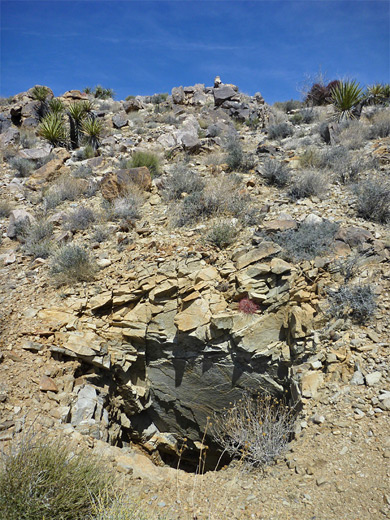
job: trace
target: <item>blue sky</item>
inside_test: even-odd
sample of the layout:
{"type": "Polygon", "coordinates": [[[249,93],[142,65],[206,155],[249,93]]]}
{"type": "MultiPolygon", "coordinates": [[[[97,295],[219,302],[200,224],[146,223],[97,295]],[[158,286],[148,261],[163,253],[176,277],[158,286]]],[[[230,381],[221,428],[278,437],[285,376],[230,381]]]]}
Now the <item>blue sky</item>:
{"type": "Polygon", "coordinates": [[[0,95],[8,97],[38,84],[48,85],[57,96],[70,89],[81,89],[98,84],[115,89],[117,99],[124,99],[128,94],[143,95],[170,91],[175,86],[199,83],[212,84],[215,76],[220,75],[223,82],[237,84],[241,91],[251,94],[260,91],[268,103],[300,97],[298,89],[308,76],[313,77],[321,69],[329,80],[346,77],[356,79],[365,85],[375,82],[389,82],[390,2],[373,0],[261,0],[255,1],[233,0],[184,0],[60,1],[0,0],[1,13],[1,58],[0,95]]]}

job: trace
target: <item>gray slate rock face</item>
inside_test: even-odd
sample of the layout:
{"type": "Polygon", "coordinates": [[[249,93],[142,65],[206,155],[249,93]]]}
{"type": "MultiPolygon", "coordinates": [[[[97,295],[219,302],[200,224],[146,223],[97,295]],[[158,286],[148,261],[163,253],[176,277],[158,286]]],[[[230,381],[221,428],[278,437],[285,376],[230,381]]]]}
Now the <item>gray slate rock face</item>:
{"type": "Polygon", "coordinates": [[[233,89],[233,88],[227,85],[221,85],[220,87],[216,88],[213,89],[213,93],[214,97],[215,105],[218,106],[222,105],[224,102],[236,96],[236,92],[233,89]]]}

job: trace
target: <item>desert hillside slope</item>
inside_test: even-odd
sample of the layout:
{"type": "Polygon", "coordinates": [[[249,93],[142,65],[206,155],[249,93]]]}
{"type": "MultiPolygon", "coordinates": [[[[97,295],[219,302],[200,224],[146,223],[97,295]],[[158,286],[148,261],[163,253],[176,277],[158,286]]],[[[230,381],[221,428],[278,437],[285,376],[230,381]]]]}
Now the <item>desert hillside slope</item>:
{"type": "MultiPolygon", "coordinates": [[[[0,241],[0,445],[5,450],[30,430],[38,431],[103,460],[119,477],[119,485],[140,510],[128,519],[287,519],[346,520],[390,518],[390,315],[390,110],[385,97],[371,97],[348,113],[338,111],[337,105],[290,102],[267,105],[259,92],[251,97],[217,79],[213,86],[176,87],[170,93],[113,100],[107,88],[84,92],[73,90],[56,99],[49,88],[37,86],[0,104],[0,156],[1,160],[0,241]],[[263,468],[249,467],[247,442],[217,465],[222,451],[215,434],[217,414],[238,405],[245,392],[267,395],[294,408],[296,418],[286,451],[275,449],[276,460],[263,468]]],[[[100,520],[120,518],[108,513],[100,520]]]]}

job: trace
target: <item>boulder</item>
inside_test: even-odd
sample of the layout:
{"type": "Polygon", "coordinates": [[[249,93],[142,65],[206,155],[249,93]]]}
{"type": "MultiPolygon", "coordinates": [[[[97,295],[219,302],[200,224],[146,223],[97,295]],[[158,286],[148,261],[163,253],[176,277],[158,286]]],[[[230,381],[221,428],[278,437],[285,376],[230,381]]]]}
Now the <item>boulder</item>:
{"type": "Polygon", "coordinates": [[[126,113],[127,112],[119,112],[112,117],[113,126],[118,129],[124,127],[128,125],[128,119],[126,113]]]}
{"type": "Polygon", "coordinates": [[[61,97],[65,99],[66,100],[72,101],[83,100],[88,100],[88,96],[86,93],[82,92],[79,90],[72,90],[65,92],[61,97]]]}
{"type": "Polygon", "coordinates": [[[173,103],[178,104],[184,104],[185,97],[184,90],[182,86],[178,87],[176,87],[172,88],[172,99],[173,103]]]}
{"type": "Polygon", "coordinates": [[[17,209],[12,211],[11,210],[9,223],[7,231],[7,237],[11,238],[15,238],[17,235],[18,227],[26,225],[28,226],[32,224],[35,220],[33,216],[25,210],[21,209],[17,209]]]}
{"type": "Polygon", "coordinates": [[[1,148],[5,148],[9,146],[15,145],[19,143],[20,135],[19,131],[15,128],[10,126],[7,130],[0,135],[0,146],[1,148]]]}
{"type": "Polygon", "coordinates": [[[150,191],[152,184],[152,180],[150,172],[146,166],[141,167],[119,170],[116,173],[112,172],[105,175],[100,184],[100,188],[102,195],[106,200],[111,201],[119,197],[125,196],[135,186],[144,191],[150,191]]]}
{"type": "Polygon", "coordinates": [[[41,160],[47,158],[50,154],[52,149],[51,145],[48,144],[40,148],[36,148],[24,149],[20,151],[19,151],[18,155],[23,158],[31,160],[41,160]]]}
{"type": "Polygon", "coordinates": [[[213,89],[213,91],[215,106],[221,106],[224,102],[233,98],[236,96],[236,92],[231,86],[225,85],[221,85],[213,89]]]}
{"type": "Polygon", "coordinates": [[[64,166],[64,162],[70,157],[70,153],[64,149],[58,149],[55,154],[55,158],[50,161],[34,172],[28,179],[25,184],[26,187],[33,190],[38,190],[46,187],[54,180],[62,175],[69,174],[70,172],[69,168],[64,166]]]}
{"type": "Polygon", "coordinates": [[[128,100],[123,103],[123,107],[126,113],[134,112],[145,108],[140,99],[134,98],[133,98],[128,100]]]}

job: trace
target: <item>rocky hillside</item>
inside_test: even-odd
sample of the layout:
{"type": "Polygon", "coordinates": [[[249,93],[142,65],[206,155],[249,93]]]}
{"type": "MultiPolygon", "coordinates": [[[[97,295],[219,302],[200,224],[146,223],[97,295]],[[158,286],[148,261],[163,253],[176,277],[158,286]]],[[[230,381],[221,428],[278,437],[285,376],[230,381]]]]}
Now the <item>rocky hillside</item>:
{"type": "Polygon", "coordinates": [[[214,86],[175,87],[170,95],[138,96],[119,102],[93,92],[70,91],[56,99],[48,88],[38,86],[4,101],[0,107],[1,192],[0,211],[1,346],[0,355],[0,443],[6,445],[31,425],[64,438],[105,458],[122,476],[128,495],[141,497],[154,518],[199,518],[325,519],[390,518],[390,496],[388,485],[390,386],[389,352],[390,268],[390,112],[386,104],[367,104],[358,119],[335,122],[333,106],[309,107],[290,102],[268,106],[260,94],[250,97],[216,79],[214,86]],[[286,401],[299,413],[289,451],[263,473],[242,473],[238,464],[194,478],[192,474],[207,448],[206,469],[214,469],[221,452],[209,425],[216,412],[232,407],[245,391],[266,393],[286,401]]]}

